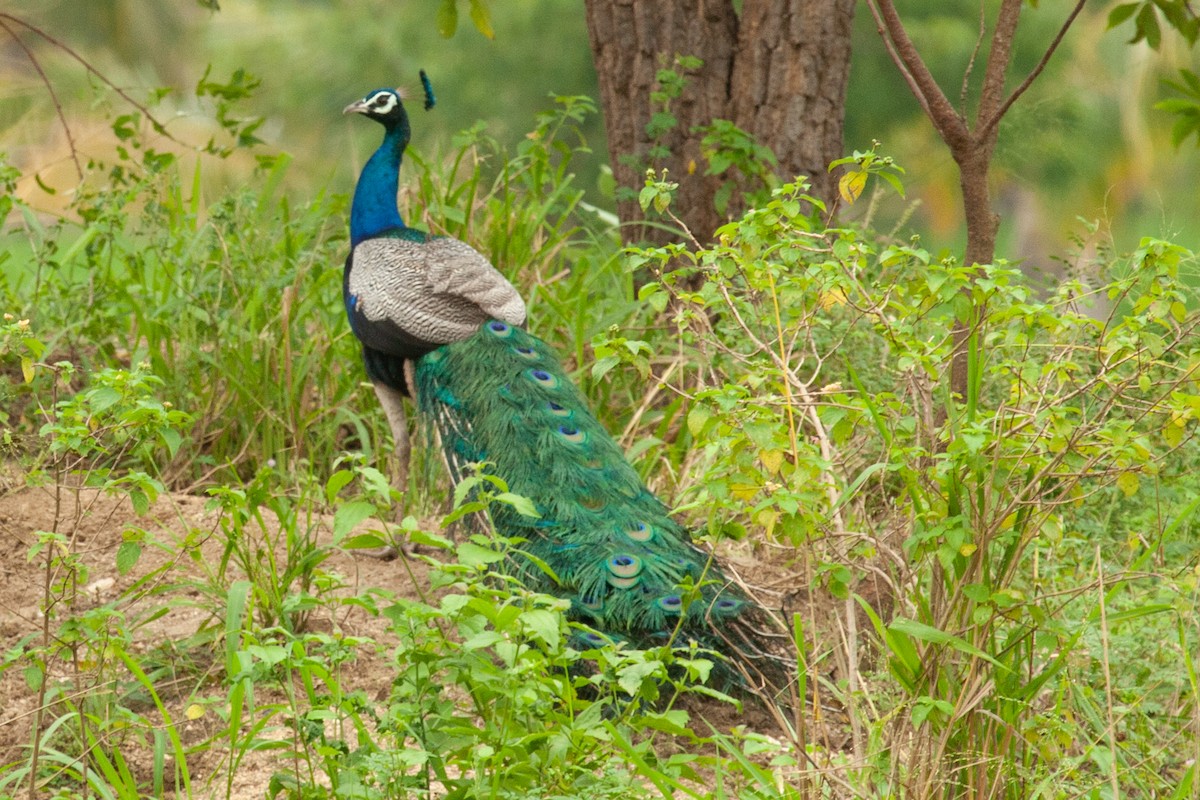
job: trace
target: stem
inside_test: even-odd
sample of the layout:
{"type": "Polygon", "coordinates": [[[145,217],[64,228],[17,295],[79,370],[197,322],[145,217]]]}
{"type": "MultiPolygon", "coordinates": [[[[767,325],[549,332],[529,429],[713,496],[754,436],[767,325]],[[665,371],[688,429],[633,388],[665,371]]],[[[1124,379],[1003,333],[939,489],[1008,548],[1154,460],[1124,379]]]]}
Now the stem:
{"type": "Polygon", "coordinates": [[[1112,681],[1110,665],[1105,584],[1101,547],[1098,543],[1095,548],[1097,571],[1101,643],[1107,718],[1106,732],[1110,751],[1110,772],[1109,776],[1112,799],[1117,800],[1121,797],[1117,768],[1117,744],[1116,739],[1112,681]]]}

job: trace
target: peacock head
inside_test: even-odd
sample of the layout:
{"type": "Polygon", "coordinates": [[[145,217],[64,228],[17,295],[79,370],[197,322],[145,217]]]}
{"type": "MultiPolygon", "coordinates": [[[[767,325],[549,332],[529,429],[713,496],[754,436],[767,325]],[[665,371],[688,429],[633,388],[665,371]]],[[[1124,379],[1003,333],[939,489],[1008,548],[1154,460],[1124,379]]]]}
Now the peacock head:
{"type": "Polygon", "coordinates": [[[405,123],[407,119],[407,114],[401,101],[400,93],[396,90],[384,88],[370,92],[360,100],[346,106],[343,113],[359,113],[380,122],[389,128],[405,123]]]}

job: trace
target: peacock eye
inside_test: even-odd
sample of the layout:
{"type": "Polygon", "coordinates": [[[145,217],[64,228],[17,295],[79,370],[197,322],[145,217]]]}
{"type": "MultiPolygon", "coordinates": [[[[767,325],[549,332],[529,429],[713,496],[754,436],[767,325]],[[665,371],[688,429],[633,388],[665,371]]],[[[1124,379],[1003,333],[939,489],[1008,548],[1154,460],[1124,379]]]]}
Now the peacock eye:
{"type": "Polygon", "coordinates": [[[544,370],[538,369],[532,369],[526,373],[534,382],[546,388],[554,389],[558,387],[560,382],[556,376],[544,370]]]}
{"type": "Polygon", "coordinates": [[[626,528],[626,533],[631,540],[642,542],[649,541],[653,535],[653,528],[641,520],[626,528]]]}
{"type": "Polygon", "coordinates": [[[569,425],[561,425],[558,429],[559,434],[567,441],[576,444],[584,442],[586,438],[585,434],[577,428],[569,425]]]}
{"type": "Polygon", "coordinates": [[[682,598],[677,595],[668,595],[657,600],[657,604],[660,609],[672,613],[678,613],[682,608],[682,598]]]}
{"type": "Polygon", "coordinates": [[[642,559],[634,555],[628,554],[619,554],[609,559],[607,566],[610,572],[618,577],[633,577],[639,574],[643,567],[642,559]]]}
{"type": "Polygon", "coordinates": [[[368,102],[368,106],[372,111],[386,114],[392,110],[396,104],[396,100],[394,96],[388,93],[380,93],[373,98],[368,102]]]}

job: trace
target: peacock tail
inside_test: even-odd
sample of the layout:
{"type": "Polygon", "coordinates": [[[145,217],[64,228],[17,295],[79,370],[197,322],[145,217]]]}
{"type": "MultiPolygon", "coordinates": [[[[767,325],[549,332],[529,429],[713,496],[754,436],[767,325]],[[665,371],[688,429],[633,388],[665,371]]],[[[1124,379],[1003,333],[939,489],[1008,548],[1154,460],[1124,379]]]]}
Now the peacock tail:
{"type": "Polygon", "coordinates": [[[469,465],[486,461],[489,471],[504,479],[510,491],[531,500],[538,514],[535,519],[499,503],[492,510],[494,524],[501,536],[525,538],[526,559],[517,558],[515,569],[528,587],[570,599],[572,618],[640,647],[661,646],[679,629],[679,641],[695,640],[700,646],[731,656],[760,684],[764,679],[780,690],[786,671],[779,651],[786,637],[768,633],[773,627],[765,611],[733,586],[709,555],[693,543],[690,533],[670,516],[666,507],[643,483],[615,441],[600,424],[548,345],[518,327],[491,319],[468,338],[437,349],[421,358],[415,369],[419,410],[437,429],[448,468],[455,483],[470,473],[469,465]],[[687,598],[680,584],[698,585],[698,596],[687,598]],[[549,566],[553,576],[538,566],[538,561],[549,566]]]}

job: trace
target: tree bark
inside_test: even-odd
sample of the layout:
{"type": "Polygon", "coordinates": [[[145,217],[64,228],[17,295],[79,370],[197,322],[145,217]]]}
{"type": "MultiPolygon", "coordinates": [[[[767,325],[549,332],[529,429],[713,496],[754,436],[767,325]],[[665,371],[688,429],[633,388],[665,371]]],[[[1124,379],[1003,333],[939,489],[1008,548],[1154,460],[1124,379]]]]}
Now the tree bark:
{"type": "MultiPolygon", "coordinates": [[[[729,176],[708,176],[696,127],[720,119],[729,120],[775,151],[779,164],[777,172],[787,181],[802,175],[811,179],[815,195],[831,204],[836,194],[836,180],[827,171],[828,163],[843,154],[842,133],[854,0],[746,0],[740,17],[729,0],[586,0],[587,21],[605,115],[611,161],[618,186],[633,190],[618,198],[618,215],[624,224],[645,219],[635,197],[644,182],[644,167],[668,168],[668,179],[679,184],[672,210],[700,241],[708,240],[716,228],[741,209],[736,193],[725,215],[718,214],[712,198],[729,176]],[[671,66],[676,55],[698,57],[704,64],[690,75],[682,94],[670,107],[679,124],[655,141],[645,130],[655,109],[651,99],[658,69],[671,66]],[[651,147],[666,147],[670,155],[651,157],[651,147]]],[[[658,227],[628,224],[622,229],[625,241],[662,243],[677,238],[674,232],[658,227]]]]}

